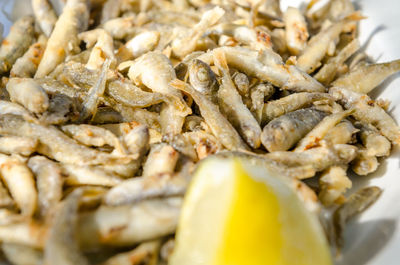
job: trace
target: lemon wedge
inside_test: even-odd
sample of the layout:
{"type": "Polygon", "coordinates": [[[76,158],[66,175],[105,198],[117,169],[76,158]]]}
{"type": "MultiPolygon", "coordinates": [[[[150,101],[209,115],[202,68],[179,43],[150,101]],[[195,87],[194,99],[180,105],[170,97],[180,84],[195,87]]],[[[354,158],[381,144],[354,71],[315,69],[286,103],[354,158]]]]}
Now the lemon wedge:
{"type": "Polygon", "coordinates": [[[195,172],[193,180],[185,199],[177,231],[175,248],[170,260],[169,265],[314,265],[328,265],[332,264],[329,248],[320,224],[315,215],[307,211],[297,196],[285,182],[285,179],[273,174],[263,167],[254,165],[244,159],[216,157],[204,160],[195,172]]]}

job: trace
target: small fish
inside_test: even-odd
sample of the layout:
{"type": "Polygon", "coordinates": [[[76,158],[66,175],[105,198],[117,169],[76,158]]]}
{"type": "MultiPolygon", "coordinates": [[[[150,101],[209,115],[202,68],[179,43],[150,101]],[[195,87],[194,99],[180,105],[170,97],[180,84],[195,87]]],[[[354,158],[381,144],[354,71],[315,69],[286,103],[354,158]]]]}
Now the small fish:
{"type": "Polygon", "coordinates": [[[81,252],[80,253],[77,236],[78,212],[79,202],[83,192],[81,189],[77,189],[68,196],[65,200],[61,202],[53,219],[49,231],[49,235],[44,250],[44,264],[76,265],[86,265],[90,263],[81,252]]]}
{"type": "Polygon", "coordinates": [[[119,15],[121,10],[121,6],[122,0],[106,0],[102,8],[101,15],[100,23],[102,24],[106,23],[111,20],[117,18],[119,15]]]}
{"type": "Polygon", "coordinates": [[[143,176],[150,176],[165,173],[173,173],[177,162],[179,157],[179,154],[172,146],[164,144],[160,144],[152,147],[145,163],[143,167],[143,176]]]}
{"type": "Polygon", "coordinates": [[[295,152],[303,151],[318,145],[319,141],[324,138],[327,133],[342,120],[354,112],[353,110],[349,110],[341,112],[335,113],[325,117],[310,131],[301,139],[294,150],[295,152]]]}
{"type": "Polygon", "coordinates": [[[37,149],[38,152],[55,160],[58,161],[69,164],[83,165],[106,164],[112,164],[116,162],[122,163],[126,163],[136,158],[133,155],[121,156],[99,151],[79,144],[75,141],[67,136],[55,127],[53,126],[45,126],[28,122],[15,115],[8,114],[0,116],[0,134],[4,133],[18,136],[38,138],[40,144],[37,149]]]}
{"type": "Polygon", "coordinates": [[[168,84],[177,77],[173,67],[169,59],[161,53],[157,52],[148,52],[135,60],[134,64],[129,68],[128,77],[138,85],[143,84],[155,92],[168,95],[174,99],[163,105],[160,115],[160,121],[164,134],[176,134],[181,132],[182,126],[184,121],[184,117],[191,114],[191,109],[188,107],[181,94],[182,93],[168,84]],[[154,78],[155,75],[159,78],[154,78]]]}
{"type": "Polygon", "coordinates": [[[18,104],[3,100],[0,100],[0,114],[3,115],[11,114],[14,115],[21,116],[24,120],[34,122],[36,121],[36,118],[31,115],[28,110],[25,109],[25,108],[18,104]]]}
{"type": "MultiPolygon", "coordinates": [[[[244,45],[248,46],[256,50],[272,49],[271,37],[268,33],[257,28],[249,27],[244,25],[240,25],[233,23],[220,23],[215,26],[206,32],[206,35],[219,35],[220,37],[224,36],[228,36],[230,41],[244,45]]],[[[219,46],[224,46],[223,44],[219,46]]]]}
{"type": "Polygon", "coordinates": [[[364,211],[376,201],[382,192],[381,188],[374,186],[369,186],[371,187],[366,187],[359,190],[350,196],[345,203],[335,210],[333,215],[333,219],[336,235],[336,243],[339,247],[343,247],[343,234],[345,225],[350,219],[364,211]]]}
{"type": "Polygon", "coordinates": [[[32,44],[29,48],[24,54],[24,55],[17,59],[15,63],[12,67],[10,72],[10,76],[13,77],[32,78],[35,74],[38,66],[42,58],[47,42],[47,38],[43,35],[38,37],[38,41],[32,44]]]}
{"type": "Polygon", "coordinates": [[[226,57],[227,63],[231,66],[250,76],[258,78],[263,82],[269,82],[275,86],[282,87],[282,89],[312,92],[325,92],[325,88],[318,82],[310,76],[293,65],[284,65],[281,56],[273,51],[268,49],[259,52],[245,47],[220,47],[196,57],[200,60],[208,64],[213,63],[214,59],[213,54],[224,52],[226,57]]]}
{"type": "Polygon", "coordinates": [[[239,72],[235,72],[232,76],[232,80],[236,87],[239,93],[242,97],[247,97],[249,96],[250,84],[249,78],[243,73],[239,72]]]}
{"type": "Polygon", "coordinates": [[[364,176],[374,172],[378,169],[379,163],[377,157],[373,155],[369,155],[367,149],[362,147],[363,146],[359,146],[359,151],[357,156],[351,164],[351,168],[353,172],[360,176],[364,176]]]}
{"type": "Polygon", "coordinates": [[[206,96],[208,100],[216,104],[218,100],[217,99],[218,83],[215,74],[211,69],[209,65],[197,59],[193,59],[190,64],[188,74],[189,72],[189,81],[193,88],[202,94],[206,96]]]}
{"type": "Polygon", "coordinates": [[[142,33],[140,33],[127,42],[125,45],[120,47],[117,54],[118,59],[122,62],[128,60],[135,59],[148,52],[154,50],[157,46],[160,39],[160,33],[157,31],[145,31],[142,33]]]}
{"type": "Polygon", "coordinates": [[[389,155],[391,150],[391,144],[390,142],[385,136],[381,135],[377,129],[371,125],[363,124],[358,124],[360,128],[360,132],[359,133],[360,139],[366,150],[366,154],[370,156],[384,157],[389,155]]]}
{"type": "Polygon", "coordinates": [[[34,138],[6,135],[0,137],[0,153],[9,154],[7,155],[15,154],[19,154],[25,156],[29,156],[36,151],[38,144],[38,140],[34,138]]]}
{"type": "Polygon", "coordinates": [[[233,82],[229,73],[229,70],[224,53],[225,52],[214,52],[214,62],[222,74],[222,79],[220,87],[218,91],[218,101],[221,111],[238,131],[248,145],[255,149],[259,147],[261,143],[260,137],[261,133],[261,129],[260,126],[248,108],[243,103],[242,99],[233,82]]]}
{"type": "Polygon", "coordinates": [[[256,118],[260,125],[261,123],[262,125],[264,106],[264,102],[270,99],[275,92],[275,89],[271,84],[267,83],[261,83],[251,88],[250,92],[251,106],[250,110],[251,110],[253,114],[256,118]]]}
{"type": "Polygon", "coordinates": [[[321,61],[328,51],[329,47],[333,40],[337,38],[343,30],[346,25],[351,22],[356,21],[363,19],[359,11],[357,11],[349,15],[338,22],[333,24],[325,30],[321,31],[309,40],[306,47],[297,59],[297,63],[296,66],[300,69],[308,73],[312,73],[318,66],[321,61]]]}
{"type": "Polygon", "coordinates": [[[0,154],[0,171],[2,179],[7,186],[9,191],[11,195],[15,201],[23,216],[31,217],[36,210],[37,206],[37,190],[36,190],[34,177],[32,173],[25,163],[20,160],[19,158],[2,154],[0,154]]]}
{"type": "Polygon", "coordinates": [[[299,9],[292,7],[288,7],[283,17],[285,24],[285,33],[286,41],[288,49],[292,55],[297,55],[301,53],[306,46],[309,35],[306,22],[304,17],[299,9]]]}
{"type": "Polygon", "coordinates": [[[360,65],[355,68],[345,75],[340,77],[333,82],[332,85],[341,88],[345,88],[357,92],[366,94],[370,92],[387,78],[391,75],[400,71],[400,60],[397,60],[389,62],[376,64],[372,64],[360,65]]]}
{"type": "Polygon", "coordinates": [[[50,37],[51,34],[57,21],[57,16],[54,10],[48,0],[32,0],[32,7],[36,20],[38,23],[41,29],[46,36],[46,37],[50,37]]]}
{"type": "Polygon", "coordinates": [[[0,239],[2,242],[13,243],[31,247],[39,249],[42,249],[44,245],[47,238],[46,234],[47,228],[31,220],[26,220],[22,221],[16,222],[10,224],[4,225],[0,225],[0,239]]]}
{"type": "Polygon", "coordinates": [[[162,94],[154,92],[148,92],[144,91],[138,87],[129,82],[129,80],[116,80],[114,81],[110,81],[106,89],[106,94],[107,94],[116,100],[128,106],[135,107],[135,108],[142,107],[148,107],[152,105],[160,103],[166,100],[166,96],[162,94]]]}
{"type": "Polygon", "coordinates": [[[34,113],[42,113],[46,111],[49,106],[49,99],[47,94],[43,88],[33,79],[25,78],[13,78],[9,80],[6,88],[10,96],[10,100],[20,104],[30,111],[34,113]]]}
{"type": "MultiPolygon", "coordinates": [[[[116,206],[100,206],[97,210],[81,214],[78,227],[79,242],[83,249],[92,249],[101,246],[131,246],[134,244],[172,234],[176,229],[183,199],[179,197],[171,197],[163,199],[150,199],[130,205],[116,206]]],[[[1,237],[1,228],[0,230],[0,239],[1,237]]]]}
{"type": "Polygon", "coordinates": [[[118,176],[108,172],[98,167],[90,166],[83,166],[67,164],[63,164],[62,169],[63,173],[68,176],[65,179],[65,185],[75,186],[88,185],[92,185],[110,187],[114,186],[121,182],[122,182],[122,178],[118,176]]]}
{"type": "Polygon", "coordinates": [[[94,146],[99,147],[107,145],[114,147],[116,152],[125,155],[126,151],[120,140],[111,132],[103,128],[97,126],[85,124],[74,125],[73,123],[69,125],[65,125],[61,127],[62,131],[68,135],[82,144],[89,146],[94,146]]]}
{"type": "Polygon", "coordinates": [[[72,122],[76,121],[79,117],[80,104],[79,100],[75,97],[70,97],[64,94],[60,93],[50,94],[49,102],[49,106],[47,110],[39,118],[39,122],[44,125],[52,125],[50,124],[56,125],[63,124],[71,121],[72,122]]]}
{"type": "Polygon", "coordinates": [[[110,68],[114,68],[117,60],[114,54],[114,46],[113,39],[109,33],[103,29],[95,29],[78,34],[78,38],[86,43],[87,50],[88,49],[92,48],[90,55],[85,67],[90,70],[100,70],[107,59],[110,61],[110,68]]]}
{"type": "Polygon", "coordinates": [[[360,131],[358,129],[354,127],[352,123],[345,119],[327,132],[323,139],[325,141],[331,144],[346,144],[350,142],[352,142],[353,138],[354,134],[360,131]]]}
{"type": "Polygon", "coordinates": [[[45,217],[53,211],[58,203],[61,199],[63,194],[63,178],[61,174],[61,169],[59,165],[43,156],[35,156],[30,158],[28,162],[28,166],[35,175],[36,179],[36,184],[38,192],[38,203],[40,215],[41,217],[45,217]]]}
{"type": "Polygon", "coordinates": [[[285,151],[290,149],[320,122],[326,115],[325,113],[311,108],[302,109],[287,113],[276,118],[269,122],[264,128],[261,136],[261,140],[264,146],[269,152],[280,151],[285,151]]]}
{"type": "MultiPolygon", "coordinates": [[[[126,37],[136,33],[139,31],[137,27],[135,27],[135,17],[133,16],[128,16],[124,17],[120,17],[108,20],[101,26],[114,38],[117,39],[123,39],[126,37]]],[[[112,1],[116,1],[114,0],[108,0],[108,2],[112,1]]],[[[119,1],[121,0],[116,0],[119,1]]]]}
{"type": "Polygon", "coordinates": [[[172,43],[172,50],[175,55],[180,58],[184,57],[195,50],[196,44],[199,39],[206,31],[210,27],[217,23],[220,19],[225,13],[224,9],[217,6],[212,9],[206,12],[202,15],[201,20],[188,31],[187,34],[183,34],[183,36],[176,38],[172,43]]]}
{"type": "Polygon", "coordinates": [[[330,206],[342,198],[345,192],[352,187],[352,181],[348,178],[347,174],[347,170],[348,166],[338,165],[340,166],[332,166],[328,168],[322,172],[319,178],[319,184],[320,190],[318,196],[320,200],[324,206],[330,206]]]}
{"type": "Polygon", "coordinates": [[[308,92],[301,92],[297,93],[291,94],[285,97],[280,98],[276,100],[269,101],[263,105],[262,116],[262,124],[265,124],[274,119],[285,114],[301,109],[310,105],[316,101],[328,99],[329,100],[334,100],[329,94],[325,93],[316,92],[312,93],[308,92]]]}
{"type": "Polygon", "coordinates": [[[0,49],[0,74],[4,74],[8,72],[16,61],[19,58],[26,52],[34,40],[34,18],[31,16],[26,16],[17,20],[14,24],[10,29],[10,32],[6,38],[2,42],[0,49]]]}
{"type": "Polygon", "coordinates": [[[357,147],[351,145],[343,144],[337,144],[330,147],[317,147],[301,152],[281,151],[277,151],[266,154],[264,156],[275,161],[282,164],[289,166],[293,166],[310,165],[316,172],[321,171],[332,166],[337,165],[342,165],[347,164],[353,160],[357,155],[357,147]]]}
{"type": "Polygon", "coordinates": [[[87,94],[82,105],[82,111],[80,114],[80,120],[82,121],[86,119],[95,115],[100,99],[103,95],[105,91],[107,79],[107,72],[110,66],[111,62],[111,61],[107,59],[104,63],[103,65],[97,81],[90,89],[87,94]]]}
{"type": "Polygon", "coordinates": [[[181,195],[185,193],[188,183],[188,182],[184,177],[179,174],[164,173],[160,173],[155,175],[146,175],[146,177],[138,177],[126,180],[115,186],[108,191],[104,198],[105,204],[113,206],[136,203],[136,202],[151,198],[160,197],[167,197],[181,195]]]}
{"type": "Polygon", "coordinates": [[[79,53],[79,44],[78,33],[85,30],[88,26],[89,16],[89,11],[88,2],[85,0],[69,0],[66,4],[61,15],[58,19],[50,36],[42,59],[35,74],[35,78],[40,78],[44,77],[54,70],[59,64],[63,62],[67,55],[79,53]]]}
{"type": "Polygon", "coordinates": [[[171,85],[191,95],[199,107],[201,114],[204,118],[205,122],[207,123],[215,137],[217,137],[223,146],[230,150],[244,150],[248,149],[248,148],[241,138],[237,131],[221,113],[219,109],[218,105],[214,104],[212,101],[208,100],[206,96],[199,92],[189,85],[185,83],[178,80],[174,80],[171,85]]]}
{"type": "Polygon", "coordinates": [[[388,138],[393,144],[400,144],[400,130],[393,118],[382,108],[368,97],[368,95],[359,93],[349,90],[341,88],[331,87],[329,93],[333,96],[339,99],[344,104],[347,109],[351,108],[355,111],[351,114],[355,119],[359,121],[367,124],[371,124],[379,130],[381,134],[388,138]]]}
{"type": "MultiPolygon", "coordinates": [[[[315,75],[314,78],[323,84],[327,86],[328,85],[334,80],[338,70],[338,67],[344,64],[346,60],[354,54],[360,47],[359,41],[357,40],[353,40],[348,44],[341,50],[339,52],[336,56],[329,59],[315,75]]],[[[337,79],[340,80],[341,78],[337,79]]]]}

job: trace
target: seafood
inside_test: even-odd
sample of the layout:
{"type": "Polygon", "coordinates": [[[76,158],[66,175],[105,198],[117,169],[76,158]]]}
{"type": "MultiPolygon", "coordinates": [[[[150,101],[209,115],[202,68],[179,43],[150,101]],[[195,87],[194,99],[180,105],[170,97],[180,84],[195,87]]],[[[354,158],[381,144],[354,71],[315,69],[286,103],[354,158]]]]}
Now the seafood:
{"type": "Polygon", "coordinates": [[[388,138],[393,144],[400,144],[400,133],[399,128],[393,118],[383,109],[378,105],[371,100],[367,95],[340,88],[333,87],[330,89],[330,93],[341,100],[342,100],[346,108],[354,108],[352,115],[356,120],[375,126],[379,130],[381,134],[388,138]]]}
{"type": "Polygon", "coordinates": [[[25,156],[29,156],[36,151],[37,145],[38,147],[38,143],[37,139],[33,138],[14,136],[6,136],[8,135],[0,137],[0,153],[9,154],[7,155],[15,154],[19,154],[25,156]]]}
{"type": "Polygon", "coordinates": [[[357,155],[357,147],[350,145],[342,144],[338,144],[331,147],[317,147],[301,152],[279,151],[269,153],[265,155],[267,157],[277,162],[290,166],[311,165],[315,171],[321,171],[331,166],[336,165],[347,164],[353,160],[357,155]]]}
{"type": "Polygon", "coordinates": [[[106,204],[113,206],[133,203],[142,200],[150,198],[183,195],[186,189],[187,181],[183,177],[178,174],[177,175],[165,173],[161,173],[154,175],[147,175],[144,177],[139,177],[127,180],[124,181],[110,189],[104,198],[106,204]]]}
{"type": "Polygon", "coordinates": [[[338,37],[341,32],[343,31],[345,26],[350,22],[359,20],[363,18],[359,12],[355,12],[346,17],[340,21],[332,25],[325,30],[322,31],[313,37],[309,40],[308,45],[297,59],[297,64],[295,65],[302,70],[308,73],[312,73],[318,66],[321,60],[325,55],[328,51],[330,45],[334,39],[338,37]]]}
{"type": "Polygon", "coordinates": [[[157,31],[147,31],[137,35],[130,40],[123,46],[119,49],[118,53],[119,61],[123,61],[136,58],[146,53],[155,49],[160,39],[160,33],[157,31]]]}
{"type": "Polygon", "coordinates": [[[201,20],[197,24],[193,26],[193,29],[191,29],[185,34],[181,37],[176,38],[172,43],[172,50],[175,55],[182,58],[195,50],[196,43],[206,30],[213,25],[217,23],[220,18],[224,15],[225,11],[218,6],[208,11],[203,14],[201,20]]]}
{"type": "Polygon", "coordinates": [[[56,128],[52,126],[45,126],[28,122],[16,116],[7,114],[0,117],[0,133],[6,133],[18,136],[29,137],[33,137],[38,139],[40,143],[37,151],[42,154],[61,162],[82,165],[104,164],[116,162],[126,163],[132,160],[132,156],[123,156],[115,155],[93,149],[79,144],[64,134],[56,128]]]}
{"type": "Polygon", "coordinates": [[[310,131],[325,117],[326,113],[313,109],[310,108],[306,109],[302,109],[291,112],[274,119],[267,124],[263,129],[261,137],[262,144],[269,152],[280,151],[285,151],[290,149],[310,131]]]}
{"type": "Polygon", "coordinates": [[[301,92],[299,93],[295,93],[281,98],[277,100],[270,101],[264,104],[262,111],[262,123],[265,124],[274,119],[285,114],[305,107],[311,104],[316,101],[327,99],[331,99],[329,95],[325,93],[321,93],[317,92],[313,93],[305,92],[301,92]]]}
{"type": "Polygon", "coordinates": [[[101,67],[105,62],[106,59],[110,60],[110,65],[113,69],[116,63],[116,59],[114,53],[114,49],[113,40],[111,36],[108,32],[103,29],[94,29],[94,30],[83,32],[78,34],[78,38],[82,40],[86,43],[87,48],[92,48],[89,58],[86,64],[86,68],[90,70],[96,70],[101,69],[101,67]]]}
{"type": "MultiPolygon", "coordinates": [[[[326,85],[330,84],[333,79],[334,79],[336,75],[338,70],[338,66],[340,66],[361,47],[358,41],[359,40],[353,40],[341,50],[340,51],[336,56],[329,59],[327,63],[323,65],[323,66],[317,73],[314,77],[320,82],[325,85],[326,85]]],[[[342,77],[338,79],[340,80],[342,77]]]]}
{"type": "Polygon", "coordinates": [[[11,27],[10,32],[6,38],[2,42],[0,49],[0,75],[8,72],[16,61],[19,58],[26,52],[34,40],[34,18],[31,16],[27,16],[21,18],[15,22],[15,24],[11,27]]]}
{"type": "Polygon", "coordinates": [[[175,134],[180,133],[184,121],[184,117],[191,113],[191,112],[179,91],[168,84],[177,77],[169,59],[161,53],[157,52],[148,52],[137,59],[129,69],[128,77],[138,85],[143,84],[155,92],[168,95],[168,96],[172,97],[169,103],[163,105],[160,115],[160,121],[164,134],[175,134]]]}
{"type": "Polygon", "coordinates": [[[285,35],[287,47],[291,54],[297,55],[303,51],[306,46],[309,35],[307,28],[307,25],[305,19],[301,13],[298,9],[293,7],[289,7],[286,11],[284,15],[285,29],[285,35]]]}
{"type": "Polygon", "coordinates": [[[271,97],[275,92],[275,88],[270,84],[261,83],[251,88],[250,95],[252,105],[251,108],[252,113],[254,114],[258,122],[261,123],[263,122],[264,102],[265,100],[269,100],[271,97]]]}
{"type": "Polygon", "coordinates": [[[215,74],[211,69],[209,65],[197,59],[193,59],[190,64],[188,74],[189,72],[189,81],[193,88],[202,94],[206,96],[208,100],[218,105],[217,95],[218,85],[215,74]]]}
{"type": "Polygon", "coordinates": [[[352,113],[354,111],[352,110],[347,110],[349,111],[345,111],[332,114],[322,119],[321,122],[316,125],[310,132],[305,135],[303,139],[301,139],[294,150],[295,151],[303,151],[308,149],[314,146],[318,145],[318,142],[325,137],[326,134],[337,124],[352,113]]]}
{"type": "Polygon", "coordinates": [[[207,122],[214,134],[226,148],[233,150],[242,149],[247,149],[246,145],[240,137],[238,133],[223,115],[219,112],[219,107],[212,102],[207,99],[204,95],[198,92],[190,86],[184,83],[178,81],[174,81],[172,85],[190,94],[198,105],[203,116],[206,122],[207,122]]]}
{"type": "Polygon", "coordinates": [[[43,156],[35,156],[30,158],[27,164],[36,177],[37,186],[38,194],[38,204],[40,215],[43,217],[45,217],[54,210],[59,201],[62,199],[62,194],[63,178],[61,174],[61,169],[59,165],[43,156]]]}
{"type": "Polygon", "coordinates": [[[38,41],[32,44],[22,57],[17,59],[12,67],[10,72],[10,76],[14,77],[31,78],[35,75],[37,68],[42,58],[47,42],[47,38],[42,35],[38,39],[38,41]]]}
{"type": "Polygon", "coordinates": [[[107,94],[114,99],[128,106],[133,107],[147,107],[156,104],[160,103],[166,99],[162,94],[158,93],[152,93],[144,91],[138,87],[132,84],[126,80],[116,80],[110,82],[105,92],[107,94]]]}
{"type": "Polygon", "coordinates": [[[280,0],[156,0],[32,0],[33,16],[24,16],[16,20],[0,47],[0,230],[1,250],[9,264],[123,264],[166,265],[174,246],[174,239],[184,196],[190,184],[194,170],[206,157],[240,157],[284,177],[307,209],[317,216],[326,227],[331,246],[340,248],[343,242],[342,234],[347,220],[376,200],[382,191],[376,187],[363,188],[349,197],[348,190],[353,186],[354,174],[364,176],[374,173],[400,142],[400,129],[390,113],[390,102],[384,99],[375,100],[368,94],[400,69],[400,59],[379,63],[371,62],[358,41],[358,21],[365,19],[350,0],[311,1],[308,5],[280,10],[280,0]]]}
{"type": "Polygon", "coordinates": [[[33,215],[36,209],[37,205],[37,191],[35,185],[34,177],[32,173],[25,163],[20,160],[19,158],[2,154],[0,154],[0,171],[2,179],[5,183],[13,198],[21,212],[21,214],[28,217],[33,215]]]}
{"type": "Polygon", "coordinates": [[[343,246],[343,233],[345,225],[349,220],[357,214],[361,213],[377,200],[380,195],[381,195],[382,191],[379,187],[372,186],[370,187],[366,187],[362,189],[351,195],[346,202],[335,211],[333,216],[335,231],[337,235],[337,242],[336,242],[338,246],[343,246]]]}
{"type": "Polygon", "coordinates": [[[157,144],[159,145],[154,145],[151,149],[146,162],[143,167],[143,176],[150,176],[165,173],[173,173],[177,162],[179,157],[179,154],[172,146],[164,144],[157,144]]]}
{"type": "Polygon", "coordinates": [[[36,72],[35,77],[38,78],[44,77],[54,70],[57,66],[59,64],[64,61],[64,60],[67,55],[79,53],[79,42],[78,35],[79,31],[84,31],[88,26],[89,15],[88,4],[86,0],[69,0],[66,4],[61,15],[58,19],[50,36],[41,61],[36,72]]]}
{"type": "Polygon", "coordinates": [[[259,125],[248,108],[244,104],[230,76],[228,67],[225,56],[223,52],[217,53],[214,52],[214,62],[222,73],[222,81],[218,93],[218,100],[221,111],[238,131],[250,147],[257,149],[261,143],[260,139],[261,129],[259,125]]]}
{"type": "Polygon", "coordinates": [[[126,153],[123,146],[121,142],[114,134],[107,130],[100,127],[89,125],[83,124],[77,125],[69,124],[71,125],[66,125],[62,127],[63,132],[76,140],[81,143],[88,146],[101,146],[108,145],[114,147],[116,151],[122,154],[126,153]]]}
{"type": "Polygon", "coordinates": [[[347,173],[347,166],[340,165],[338,166],[333,166],[323,171],[319,179],[320,191],[318,195],[320,200],[324,205],[329,206],[341,199],[346,190],[352,187],[352,181],[348,178],[347,173]]]}
{"type": "Polygon", "coordinates": [[[44,264],[54,264],[73,265],[71,264],[82,265],[89,264],[89,261],[80,252],[77,237],[76,228],[78,221],[78,211],[79,201],[83,191],[78,189],[73,192],[61,203],[53,221],[49,232],[49,236],[44,249],[44,264]]]}
{"type": "Polygon", "coordinates": [[[39,24],[41,29],[48,38],[51,34],[57,21],[57,16],[51,5],[48,1],[49,0],[33,0],[32,2],[32,6],[35,16],[35,17],[39,24]]]}
{"type": "Polygon", "coordinates": [[[388,77],[393,74],[400,71],[400,60],[396,60],[391,62],[377,64],[363,65],[358,66],[347,74],[335,80],[332,84],[332,86],[345,88],[353,91],[366,94],[370,92],[388,77]]]}
{"type": "Polygon", "coordinates": [[[107,77],[106,75],[107,71],[110,66],[111,62],[110,60],[106,60],[102,66],[102,70],[101,71],[98,80],[89,90],[83,103],[83,108],[80,117],[81,120],[84,120],[90,117],[95,115],[100,99],[99,99],[104,93],[106,86],[107,77]]]}
{"type": "MultiPolygon", "coordinates": [[[[102,206],[94,211],[82,214],[80,217],[78,228],[79,241],[82,247],[88,249],[97,247],[102,245],[117,246],[130,246],[136,243],[172,234],[176,228],[182,202],[182,198],[178,197],[172,197],[163,199],[153,199],[147,200],[130,205],[114,206],[102,206]]],[[[0,240],[1,238],[1,228],[0,230],[0,240]]]]}
{"type": "Polygon", "coordinates": [[[32,79],[22,78],[13,78],[9,80],[6,88],[10,96],[10,101],[18,103],[24,106],[25,108],[34,113],[42,113],[48,109],[49,105],[49,100],[48,96],[42,87],[32,79]]]}
{"type": "Polygon", "coordinates": [[[371,125],[361,124],[360,127],[360,138],[362,143],[365,147],[367,152],[367,155],[380,157],[389,155],[391,148],[391,144],[389,140],[384,136],[380,134],[378,130],[371,125]]]}

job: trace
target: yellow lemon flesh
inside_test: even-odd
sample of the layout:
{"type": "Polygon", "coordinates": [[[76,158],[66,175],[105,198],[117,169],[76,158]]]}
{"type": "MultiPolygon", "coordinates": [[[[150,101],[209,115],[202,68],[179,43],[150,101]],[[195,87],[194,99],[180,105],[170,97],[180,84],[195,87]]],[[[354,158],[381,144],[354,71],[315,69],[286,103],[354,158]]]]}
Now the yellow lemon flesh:
{"type": "Polygon", "coordinates": [[[171,265],[310,265],[332,265],[329,248],[318,220],[313,214],[307,211],[297,196],[285,182],[285,179],[273,174],[263,167],[252,165],[245,160],[237,158],[215,158],[207,159],[199,165],[185,199],[176,237],[176,246],[169,263],[171,265]]]}

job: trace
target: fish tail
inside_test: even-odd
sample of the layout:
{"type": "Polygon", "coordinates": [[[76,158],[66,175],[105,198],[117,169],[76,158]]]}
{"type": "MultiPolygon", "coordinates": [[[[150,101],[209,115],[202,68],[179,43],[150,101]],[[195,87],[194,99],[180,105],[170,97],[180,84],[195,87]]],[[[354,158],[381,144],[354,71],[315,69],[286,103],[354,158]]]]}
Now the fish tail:
{"type": "Polygon", "coordinates": [[[187,89],[186,84],[186,83],[178,79],[175,79],[171,81],[170,84],[173,88],[180,90],[187,93],[189,92],[189,89],[187,89]]]}
{"type": "Polygon", "coordinates": [[[215,49],[213,53],[214,60],[214,64],[220,69],[224,71],[229,71],[229,69],[226,58],[225,53],[224,51],[220,49],[215,49]]]}
{"type": "Polygon", "coordinates": [[[355,11],[344,17],[343,21],[346,22],[352,22],[362,20],[367,18],[367,17],[362,15],[360,11],[355,11]]]}

